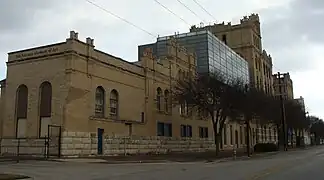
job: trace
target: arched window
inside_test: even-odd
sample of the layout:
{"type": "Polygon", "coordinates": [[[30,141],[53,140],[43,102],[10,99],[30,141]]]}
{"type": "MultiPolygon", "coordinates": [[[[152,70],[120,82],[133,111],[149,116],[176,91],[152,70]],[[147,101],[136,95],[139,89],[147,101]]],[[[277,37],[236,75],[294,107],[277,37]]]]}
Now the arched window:
{"type": "Polygon", "coordinates": [[[50,83],[48,82],[43,82],[40,87],[40,117],[49,117],[51,116],[51,112],[52,92],[52,87],[50,83]]]}
{"type": "Polygon", "coordinates": [[[52,96],[52,88],[51,83],[46,81],[47,82],[43,82],[40,86],[40,93],[39,112],[39,117],[40,115],[39,124],[39,136],[42,137],[46,137],[48,134],[48,127],[51,123],[51,114],[52,96]]]}
{"type": "Polygon", "coordinates": [[[169,110],[170,106],[169,108],[170,101],[169,103],[170,98],[169,95],[170,97],[169,92],[170,91],[166,90],[164,92],[165,108],[165,112],[169,112],[170,108],[169,110]]]}
{"type": "Polygon", "coordinates": [[[16,116],[17,120],[16,125],[16,137],[18,138],[22,138],[26,136],[26,129],[28,102],[28,90],[27,86],[22,84],[18,87],[16,97],[16,116]]]}
{"type": "Polygon", "coordinates": [[[160,112],[161,108],[161,102],[162,90],[159,86],[157,89],[156,101],[157,103],[157,108],[160,112]]]}
{"type": "Polygon", "coordinates": [[[105,91],[103,87],[100,86],[96,88],[95,99],[95,116],[100,117],[104,117],[105,100],[105,91]]]}
{"type": "Polygon", "coordinates": [[[113,116],[117,116],[118,114],[118,93],[115,89],[111,91],[110,96],[110,115],[113,116]]]}

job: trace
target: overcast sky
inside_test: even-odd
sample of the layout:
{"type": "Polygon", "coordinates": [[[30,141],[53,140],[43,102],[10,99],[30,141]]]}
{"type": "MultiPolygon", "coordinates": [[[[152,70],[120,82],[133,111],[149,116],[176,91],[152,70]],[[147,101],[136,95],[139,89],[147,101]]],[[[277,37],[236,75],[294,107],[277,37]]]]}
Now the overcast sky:
{"type": "Polygon", "coordinates": [[[242,16],[252,13],[260,13],[263,47],[272,55],[274,64],[274,72],[290,72],[294,85],[294,93],[295,97],[303,96],[310,113],[324,118],[323,104],[324,100],[324,86],[321,71],[324,67],[324,63],[321,59],[324,49],[324,34],[322,30],[324,15],[324,0],[208,0],[197,0],[212,16],[205,12],[192,0],[181,0],[185,5],[195,12],[198,16],[188,10],[176,0],[158,0],[165,6],[185,20],[188,24],[166,10],[153,0],[93,0],[96,4],[128,20],[149,33],[144,32],[130,25],[83,0],[0,0],[0,58],[1,78],[5,78],[7,56],[7,52],[63,41],[68,37],[70,29],[79,32],[79,37],[83,40],[89,36],[95,39],[96,48],[129,61],[137,61],[137,45],[153,42],[157,39],[149,34],[164,36],[172,34],[177,31],[182,32],[188,32],[189,24],[196,25],[203,21],[212,23],[216,22],[231,21],[236,24],[242,16]]]}

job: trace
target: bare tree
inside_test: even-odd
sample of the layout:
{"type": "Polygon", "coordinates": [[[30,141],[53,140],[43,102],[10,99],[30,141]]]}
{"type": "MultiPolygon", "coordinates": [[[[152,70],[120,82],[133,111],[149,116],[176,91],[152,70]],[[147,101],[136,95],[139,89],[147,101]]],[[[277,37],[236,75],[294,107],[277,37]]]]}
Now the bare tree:
{"type": "Polygon", "coordinates": [[[261,120],[261,124],[266,124],[276,126],[277,133],[278,133],[277,137],[278,147],[279,149],[279,143],[282,138],[282,136],[280,136],[280,132],[282,127],[282,119],[281,106],[281,102],[279,98],[274,96],[268,95],[264,97],[262,116],[263,120],[262,122],[261,120]]]}
{"type": "MultiPolygon", "coordinates": [[[[300,142],[300,138],[301,136],[300,132],[304,130],[305,129],[309,129],[310,123],[307,118],[306,115],[305,111],[302,106],[295,101],[293,100],[289,100],[285,102],[285,109],[286,121],[287,127],[291,130],[295,130],[296,139],[300,142]],[[299,134],[297,134],[297,130],[299,130],[299,134]]],[[[291,134],[290,139],[291,137],[291,142],[293,142],[293,137],[291,134]]]]}
{"type": "Polygon", "coordinates": [[[258,123],[259,122],[264,119],[266,119],[264,111],[266,107],[265,105],[267,102],[267,98],[268,98],[264,93],[264,92],[256,88],[252,85],[243,85],[239,87],[236,88],[238,89],[237,93],[239,98],[236,99],[235,104],[235,109],[239,112],[237,113],[239,116],[243,116],[243,120],[245,125],[246,125],[246,135],[247,153],[249,157],[250,155],[251,146],[250,141],[250,129],[251,131],[250,125],[253,119],[258,119],[258,123]]]}
{"type": "Polygon", "coordinates": [[[213,126],[214,135],[214,139],[216,147],[216,155],[219,155],[220,146],[221,138],[221,133],[225,122],[227,118],[237,112],[234,109],[234,105],[237,97],[237,87],[241,86],[240,82],[226,80],[222,75],[218,73],[214,74],[207,73],[205,74],[201,74],[194,77],[179,79],[173,87],[172,93],[174,104],[179,105],[186,104],[188,109],[189,109],[198,113],[189,113],[193,115],[200,116],[206,118],[210,118],[212,122],[213,126]]]}
{"type": "Polygon", "coordinates": [[[324,137],[324,121],[321,119],[315,116],[311,116],[309,117],[310,125],[310,131],[313,135],[314,133],[315,139],[315,143],[318,144],[320,143],[320,139],[323,139],[324,137]]]}

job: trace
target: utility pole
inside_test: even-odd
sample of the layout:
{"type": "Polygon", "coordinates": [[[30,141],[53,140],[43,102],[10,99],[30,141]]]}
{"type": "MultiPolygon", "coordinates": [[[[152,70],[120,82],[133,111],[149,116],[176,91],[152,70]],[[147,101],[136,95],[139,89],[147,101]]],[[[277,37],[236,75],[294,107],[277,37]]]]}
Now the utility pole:
{"type": "Polygon", "coordinates": [[[286,125],[286,121],[285,108],[284,99],[282,93],[282,89],[281,74],[282,73],[278,72],[279,91],[280,97],[279,95],[280,99],[281,109],[281,117],[283,118],[281,118],[283,138],[284,151],[287,151],[287,136],[286,125]]]}

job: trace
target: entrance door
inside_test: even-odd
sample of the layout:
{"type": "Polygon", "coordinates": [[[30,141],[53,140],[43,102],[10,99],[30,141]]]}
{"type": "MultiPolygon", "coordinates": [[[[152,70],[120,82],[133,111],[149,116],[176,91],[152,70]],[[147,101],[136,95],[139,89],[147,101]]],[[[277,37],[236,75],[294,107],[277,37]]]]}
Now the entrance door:
{"type": "Polygon", "coordinates": [[[98,128],[98,143],[97,152],[99,155],[103,154],[103,137],[104,129],[98,128]]]}

